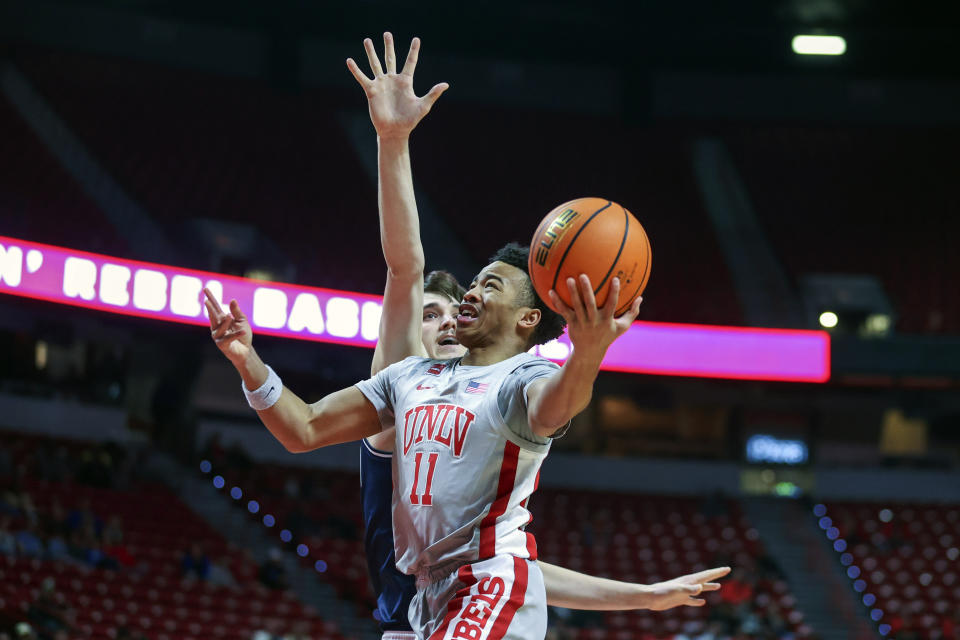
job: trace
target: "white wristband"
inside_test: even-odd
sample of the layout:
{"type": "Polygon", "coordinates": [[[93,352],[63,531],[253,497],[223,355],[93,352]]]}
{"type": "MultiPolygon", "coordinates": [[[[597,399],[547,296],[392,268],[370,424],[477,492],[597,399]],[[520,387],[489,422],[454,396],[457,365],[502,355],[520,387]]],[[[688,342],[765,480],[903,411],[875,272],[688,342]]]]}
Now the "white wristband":
{"type": "Polygon", "coordinates": [[[249,405],[255,410],[260,411],[268,409],[274,405],[280,398],[283,390],[283,385],[280,378],[269,365],[265,365],[268,371],[268,376],[265,382],[257,389],[250,392],[242,382],[243,390],[249,405]]]}

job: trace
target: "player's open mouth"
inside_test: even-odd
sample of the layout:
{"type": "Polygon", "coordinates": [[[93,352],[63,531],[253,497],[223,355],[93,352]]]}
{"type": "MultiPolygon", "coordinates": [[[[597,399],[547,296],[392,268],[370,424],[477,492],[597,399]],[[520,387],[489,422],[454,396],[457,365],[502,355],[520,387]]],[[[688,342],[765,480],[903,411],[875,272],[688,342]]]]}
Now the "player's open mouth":
{"type": "Polygon", "coordinates": [[[455,346],[459,344],[454,335],[448,335],[437,342],[441,346],[455,346]]]}
{"type": "Polygon", "coordinates": [[[458,324],[469,324],[475,321],[478,315],[476,307],[468,303],[461,303],[457,317],[458,324]]]}

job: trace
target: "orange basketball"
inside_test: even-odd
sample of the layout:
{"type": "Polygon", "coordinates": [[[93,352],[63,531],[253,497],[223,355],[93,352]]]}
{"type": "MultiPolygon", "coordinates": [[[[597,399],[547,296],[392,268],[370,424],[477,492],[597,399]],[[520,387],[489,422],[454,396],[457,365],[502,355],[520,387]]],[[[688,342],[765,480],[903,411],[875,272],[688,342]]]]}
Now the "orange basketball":
{"type": "Polygon", "coordinates": [[[619,204],[605,199],[589,197],[574,200],[560,205],[543,218],[531,241],[528,267],[530,277],[539,296],[552,307],[547,291],[554,288],[567,305],[571,303],[566,278],[587,274],[593,287],[598,307],[602,307],[606,300],[611,280],[618,276],[621,284],[616,316],[623,314],[642,292],[647,284],[651,268],[651,246],[645,230],[632,214],[619,204]]]}

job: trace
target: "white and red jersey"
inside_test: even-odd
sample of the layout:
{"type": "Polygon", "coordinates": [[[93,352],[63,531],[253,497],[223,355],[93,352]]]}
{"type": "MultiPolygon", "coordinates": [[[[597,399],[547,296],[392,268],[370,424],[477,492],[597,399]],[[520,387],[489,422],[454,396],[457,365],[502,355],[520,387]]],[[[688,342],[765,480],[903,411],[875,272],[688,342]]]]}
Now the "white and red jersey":
{"type": "Polygon", "coordinates": [[[357,386],[379,411],[383,428],[397,426],[393,465],[393,518],[396,564],[406,574],[419,574],[458,563],[474,562],[501,554],[536,559],[536,546],[532,536],[523,530],[532,518],[525,504],[535,489],[541,463],[549,451],[550,439],[532,435],[526,416],[526,389],[533,380],[554,374],[559,369],[555,363],[524,353],[489,366],[464,366],[459,359],[440,361],[413,356],[393,365],[357,386]]]}

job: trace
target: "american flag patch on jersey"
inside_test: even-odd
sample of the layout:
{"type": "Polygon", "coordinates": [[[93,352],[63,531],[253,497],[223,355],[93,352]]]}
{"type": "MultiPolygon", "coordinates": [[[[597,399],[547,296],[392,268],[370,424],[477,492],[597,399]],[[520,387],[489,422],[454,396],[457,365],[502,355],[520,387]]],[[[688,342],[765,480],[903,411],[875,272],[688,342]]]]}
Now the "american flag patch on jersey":
{"type": "Polygon", "coordinates": [[[475,394],[485,394],[488,388],[488,383],[481,383],[474,381],[470,381],[466,387],[465,390],[466,393],[475,394]]]}

